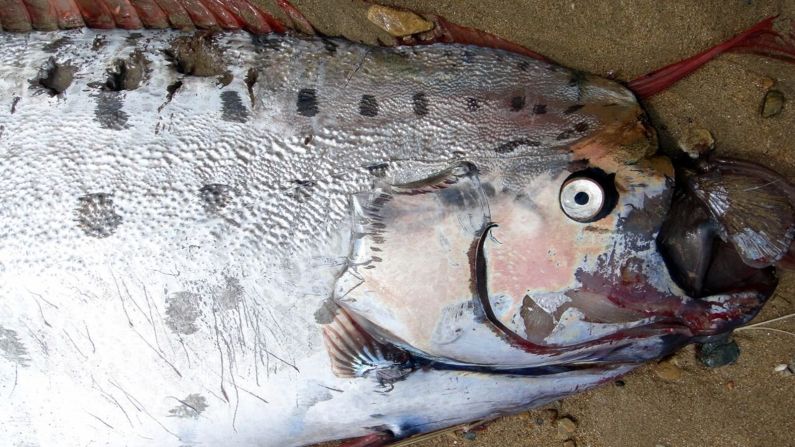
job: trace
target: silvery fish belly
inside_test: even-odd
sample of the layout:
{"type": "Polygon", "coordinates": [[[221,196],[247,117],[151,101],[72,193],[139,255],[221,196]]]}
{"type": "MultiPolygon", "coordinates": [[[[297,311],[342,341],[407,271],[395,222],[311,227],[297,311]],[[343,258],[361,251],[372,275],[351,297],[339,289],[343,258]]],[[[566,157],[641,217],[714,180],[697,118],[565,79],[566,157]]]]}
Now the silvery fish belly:
{"type": "MultiPolygon", "coordinates": [[[[757,270],[740,285],[696,287],[682,278],[693,269],[674,269],[656,241],[674,197],[674,170],[668,158],[656,156],[656,138],[634,96],[620,84],[506,52],[459,45],[383,49],[334,40],[252,36],[239,32],[213,36],[147,31],[138,33],[76,31],[0,36],[0,432],[3,445],[297,445],[377,434],[394,439],[539,405],[612,379],[643,361],[660,357],[689,342],[724,332],[751,319],[776,283],[769,270],[757,270]]],[[[678,232],[670,230],[671,247],[678,247],[678,232]]]]}

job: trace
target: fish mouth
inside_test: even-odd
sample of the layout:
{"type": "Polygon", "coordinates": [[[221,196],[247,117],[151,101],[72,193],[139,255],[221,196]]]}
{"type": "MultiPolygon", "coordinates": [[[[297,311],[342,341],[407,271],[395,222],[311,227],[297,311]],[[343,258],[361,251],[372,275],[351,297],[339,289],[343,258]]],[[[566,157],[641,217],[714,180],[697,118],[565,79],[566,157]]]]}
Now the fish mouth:
{"type": "MultiPolygon", "coordinates": [[[[677,172],[677,184],[670,210],[661,228],[656,241],[658,249],[665,262],[672,279],[689,297],[702,300],[721,295],[732,296],[754,293],[764,301],[773,294],[778,282],[774,257],[751,256],[749,244],[738,242],[726,225],[727,214],[731,213],[732,222],[748,221],[748,227],[759,226],[758,220],[763,219],[776,223],[787,218],[773,212],[765,216],[752,215],[746,216],[742,215],[746,210],[728,208],[722,216],[709,206],[711,197],[706,197],[698,180],[705,175],[715,177],[715,172],[701,173],[686,168],[677,172]]],[[[780,245],[786,247],[791,243],[792,233],[791,229],[780,234],[780,245]]],[[[758,243],[763,249],[772,244],[767,238],[771,235],[761,232],[758,243]]],[[[768,175],[767,171],[758,171],[750,175],[768,175]]],[[[775,178],[768,184],[776,184],[775,178]]],[[[768,234],[770,226],[764,226],[768,234]]]]}

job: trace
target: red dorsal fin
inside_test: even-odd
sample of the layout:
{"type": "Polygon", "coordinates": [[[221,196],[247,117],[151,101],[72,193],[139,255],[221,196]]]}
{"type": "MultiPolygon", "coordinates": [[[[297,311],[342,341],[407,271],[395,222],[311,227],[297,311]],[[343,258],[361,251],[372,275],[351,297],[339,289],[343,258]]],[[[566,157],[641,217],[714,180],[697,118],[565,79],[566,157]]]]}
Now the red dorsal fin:
{"type": "Polygon", "coordinates": [[[667,88],[719,55],[728,51],[750,52],[795,63],[795,33],[791,32],[786,36],[775,31],[773,26],[776,16],[766,18],[747,30],[698,54],[678,62],[666,66],[639,77],[629,82],[628,85],[639,98],[647,98],[667,88]]]}

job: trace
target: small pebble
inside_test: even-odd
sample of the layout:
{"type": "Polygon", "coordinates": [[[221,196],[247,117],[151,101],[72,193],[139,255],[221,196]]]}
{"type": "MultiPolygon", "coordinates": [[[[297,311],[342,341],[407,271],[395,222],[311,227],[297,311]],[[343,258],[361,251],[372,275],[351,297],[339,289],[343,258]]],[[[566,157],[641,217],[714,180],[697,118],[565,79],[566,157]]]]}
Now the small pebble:
{"type": "Polygon", "coordinates": [[[463,438],[469,441],[473,441],[475,440],[477,436],[475,432],[471,431],[467,431],[462,434],[463,438]]]}
{"type": "Polygon", "coordinates": [[[758,83],[760,87],[761,87],[765,90],[770,90],[775,84],[776,86],[776,80],[772,78],[768,78],[766,75],[764,78],[760,79],[758,83]]]}
{"type": "Polygon", "coordinates": [[[626,384],[624,380],[617,380],[614,382],[617,387],[624,387],[626,384]]]}
{"type": "Polygon", "coordinates": [[[536,425],[541,426],[544,424],[544,419],[539,417],[535,419],[535,421],[536,425]]]}
{"type": "Polygon", "coordinates": [[[763,101],[761,113],[762,117],[766,118],[770,118],[780,114],[786,101],[783,93],[777,90],[769,90],[766,94],[763,101]]]}
{"type": "Polygon", "coordinates": [[[715,143],[714,138],[709,130],[702,128],[690,128],[679,143],[680,148],[692,158],[697,159],[714,149],[715,143]]]}
{"type": "Polygon", "coordinates": [[[788,365],[786,364],[779,364],[774,367],[774,371],[777,372],[781,372],[785,371],[788,367],[788,365]]]}
{"type": "Polygon", "coordinates": [[[557,420],[557,428],[558,434],[562,439],[566,439],[570,437],[575,431],[577,427],[576,423],[572,419],[568,417],[564,417],[557,420]]]}
{"type": "Polygon", "coordinates": [[[705,366],[712,368],[724,366],[735,363],[739,357],[740,353],[739,347],[733,339],[728,338],[705,343],[697,347],[697,359],[705,366]]]}
{"type": "Polygon", "coordinates": [[[395,37],[403,37],[431,30],[435,25],[433,23],[410,11],[402,10],[380,5],[373,5],[368,9],[367,14],[368,20],[395,37]]]}
{"type": "Polygon", "coordinates": [[[725,385],[726,389],[731,391],[732,390],[735,388],[735,382],[730,380],[725,385]]]}
{"type": "Polygon", "coordinates": [[[567,440],[563,443],[563,447],[576,447],[576,443],[574,440],[570,439],[568,440],[567,440]]]}
{"type": "Polygon", "coordinates": [[[682,376],[682,370],[670,360],[666,360],[668,361],[663,361],[658,364],[654,371],[657,376],[661,379],[665,381],[672,382],[680,380],[682,376]]]}

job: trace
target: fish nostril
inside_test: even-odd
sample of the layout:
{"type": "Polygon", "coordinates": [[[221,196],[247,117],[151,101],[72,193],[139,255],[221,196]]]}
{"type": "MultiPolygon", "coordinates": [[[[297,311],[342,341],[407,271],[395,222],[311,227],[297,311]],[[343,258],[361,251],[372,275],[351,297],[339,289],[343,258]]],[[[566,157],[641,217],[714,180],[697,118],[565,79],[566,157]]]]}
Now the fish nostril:
{"type": "Polygon", "coordinates": [[[585,192],[578,192],[574,197],[574,201],[579,205],[586,205],[589,201],[590,200],[589,195],[585,192]]]}

